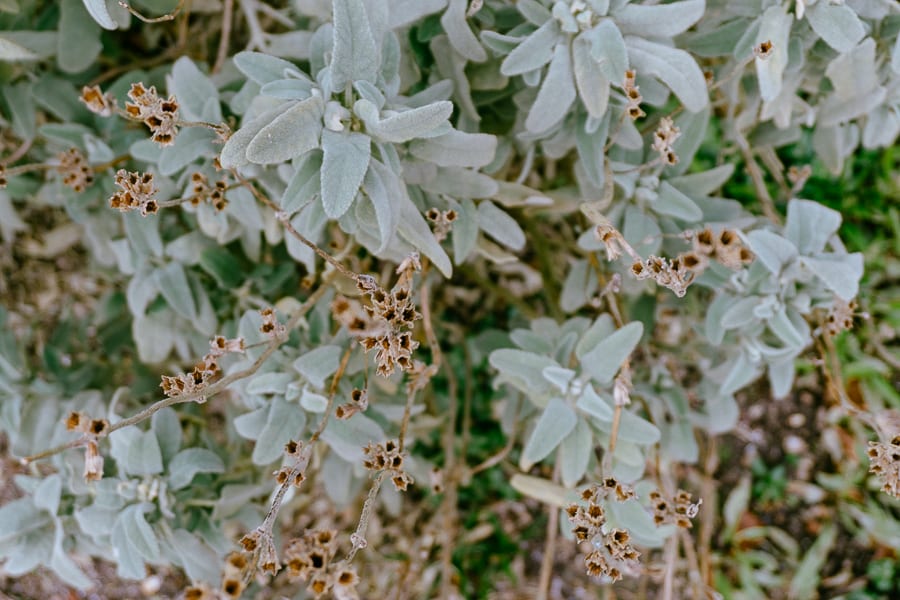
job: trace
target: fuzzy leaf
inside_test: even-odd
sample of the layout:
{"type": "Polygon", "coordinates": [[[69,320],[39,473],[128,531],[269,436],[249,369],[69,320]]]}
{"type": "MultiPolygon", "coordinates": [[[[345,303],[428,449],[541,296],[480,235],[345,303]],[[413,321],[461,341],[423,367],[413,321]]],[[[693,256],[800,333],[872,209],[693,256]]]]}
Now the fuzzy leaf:
{"type": "Polygon", "coordinates": [[[181,316],[192,321],[197,319],[197,309],[183,266],[176,262],[172,262],[156,271],[156,285],[168,304],[181,316]]]}
{"type": "Polygon", "coordinates": [[[588,424],[583,420],[578,420],[574,432],[564,438],[559,448],[560,473],[563,484],[568,488],[572,488],[579,482],[586,472],[593,446],[593,434],[588,424]]]}
{"type": "Polygon", "coordinates": [[[282,195],[280,202],[282,209],[290,214],[295,213],[314,200],[321,190],[321,182],[320,175],[322,164],[322,153],[318,151],[308,152],[301,160],[282,195]]]}
{"type": "Polygon", "coordinates": [[[582,369],[599,383],[604,384],[611,382],[622,363],[630,356],[643,334],[643,324],[638,321],[634,321],[617,330],[599,343],[591,350],[581,357],[582,369]]]}
{"type": "Polygon", "coordinates": [[[326,215],[333,219],[340,218],[349,208],[355,199],[368,167],[371,154],[371,140],[366,134],[347,132],[336,132],[325,129],[322,134],[323,157],[321,175],[321,187],[322,205],[326,215]]]}
{"type": "Polygon", "coordinates": [[[317,389],[324,389],[326,378],[337,371],[343,350],[337,345],[328,345],[316,348],[300,356],[293,364],[294,369],[299,373],[317,389]]]}
{"type": "Polygon", "coordinates": [[[591,52],[593,57],[600,65],[607,79],[618,84],[624,81],[624,75],[629,65],[628,51],[621,32],[612,19],[604,19],[598,25],[579,36],[591,42],[591,52]]]}
{"type": "MultiPolygon", "coordinates": [[[[212,82],[194,63],[190,58],[183,56],[173,63],[171,77],[168,85],[170,92],[175,95],[179,103],[179,110],[187,120],[205,120],[204,109],[210,99],[218,100],[218,91],[212,82]]],[[[208,116],[211,122],[218,122],[222,120],[220,105],[215,102],[216,114],[208,116]]]]}
{"type": "MultiPolygon", "coordinates": [[[[192,581],[201,581],[212,582],[220,579],[220,562],[216,553],[209,545],[200,538],[184,529],[176,529],[168,539],[174,550],[180,558],[180,565],[192,581]]],[[[213,519],[218,518],[214,514],[213,519]]]]}
{"type": "Polygon", "coordinates": [[[83,0],[84,5],[91,16],[102,28],[109,30],[115,30],[118,26],[110,14],[106,4],[106,0],[83,0]]]}
{"type": "Polygon", "coordinates": [[[306,414],[299,405],[286,401],[283,397],[276,397],[272,400],[266,423],[258,438],[251,457],[254,464],[259,465],[267,465],[273,462],[283,455],[285,443],[293,439],[299,439],[302,434],[306,421],[306,414]]]}
{"type": "Polygon", "coordinates": [[[587,260],[579,259],[572,264],[564,283],[560,298],[560,307],[566,312],[574,312],[586,304],[596,291],[598,283],[587,260]]]}
{"type": "Polygon", "coordinates": [[[756,230],[747,234],[747,239],[752,251],[764,266],[771,272],[777,275],[781,272],[782,268],[796,258],[798,252],[796,246],[788,240],[781,236],[765,230],[756,230]]]}
{"type": "Polygon", "coordinates": [[[320,96],[313,96],[305,100],[295,103],[268,124],[261,128],[246,147],[246,157],[249,161],[261,164],[270,164],[282,162],[301,155],[319,146],[319,135],[322,129],[322,117],[324,105],[320,96]]]}
{"type": "Polygon", "coordinates": [[[501,74],[508,77],[536,70],[550,62],[554,54],[553,47],[560,35],[559,26],[555,20],[549,20],[513,49],[502,63],[500,69],[501,74]]]}
{"type": "Polygon", "coordinates": [[[464,57],[469,61],[476,62],[484,62],[487,58],[487,53],[478,41],[466,21],[466,13],[468,6],[468,0],[450,0],[448,8],[444,12],[440,20],[442,26],[447,35],[454,50],[464,57]]]}
{"type": "Polygon", "coordinates": [[[290,75],[303,77],[301,73],[295,65],[283,59],[267,54],[256,52],[244,51],[236,54],[233,59],[235,66],[252,81],[262,86],[271,82],[284,79],[290,75]]]}
{"type": "Polygon", "coordinates": [[[830,238],[837,232],[842,220],[841,213],[811,200],[794,199],[789,202],[787,210],[787,216],[784,233],[787,238],[794,243],[801,254],[807,254],[821,252],[830,238]]]}
{"type": "Polygon", "coordinates": [[[285,111],[282,105],[259,115],[248,122],[243,123],[241,127],[228,138],[219,156],[220,163],[225,168],[234,168],[246,165],[249,161],[247,157],[247,148],[261,130],[270,124],[285,111]]]}
{"type": "Polygon", "coordinates": [[[859,283],[864,270],[862,253],[842,254],[823,253],[812,257],[802,257],[801,262],[808,266],[824,283],[832,291],[845,301],[849,301],[856,297],[859,291],[859,283]]]}
{"type": "Polygon", "coordinates": [[[203,448],[188,448],[175,455],[169,465],[169,486],[171,490],[181,489],[189,485],[197,473],[221,473],[225,471],[225,467],[221,458],[210,450],[203,448]]]}
{"type": "Polygon", "coordinates": [[[703,214],[701,210],[692,199],[683,193],[666,181],[663,181],[659,186],[657,199],[653,204],[653,209],[657,212],[668,216],[690,222],[696,222],[702,219],[703,214]]]}
{"type": "Polygon", "coordinates": [[[560,42],[555,47],[553,57],[538,94],[529,112],[525,122],[526,130],[535,133],[541,133],[550,129],[561,121],[564,117],[576,96],[570,53],[567,42],[560,42]]]}
{"type": "Polygon", "coordinates": [[[126,538],[134,550],[147,561],[154,561],[159,559],[159,545],[155,534],[144,517],[144,510],[150,503],[131,505],[125,508],[119,517],[126,538]]]}
{"type": "Polygon", "coordinates": [[[458,211],[458,216],[452,228],[452,238],[455,264],[462,264],[474,248],[478,237],[478,219],[477,210],[472,200],[466,198],[462,199],[458,211]]]}
{"type": "Polygon", "coordinates": [[[643,5],[639,4],[627,4],[621,9],[614,13],[615,22],[623,33],[657,37],[671,37],[684,32],[694,24],[703,16],[705,9],[705,0],[685,0],[666,4],[643,5]]]}
{"type": "Polygon", "coordinates": [[[522,471],[528,471],[532,465],[549,455],[576,426],[578,419],[572,408],[562,400],[553,397],[549,402],[538,420],[524,448],[520,461],[520,467],[522,471]]]}
{"type": "Polygon", "coordinates": [[[756,44],[768,41],[772,43],[773,47],[770,55],[765,59],[757,57],[755,62],[761,97],[766,101],[774,100],[782,90],[783,76],[788,60],[788,47],[790,31],[793,17],[785,12],[786,7],[776,5],[768,8],[762,16],[759,31],[756,37],[756,44]]]}
{"type": "Polygon", "coordinates": [[[334,28],[331,70],[333,89],[343,89],[346,84],[359,80],[375,82],[380,61],[380,54],[370,25],[365,3],[361,0],[333,0],[333,24],[334,28]]]}
{"type": "Polygon", "coordinates": [[[441,136],[425,139],[417,139],[411,142],[409,149],[412,155],[422,160],[431,162],[439,166],[450,167],[481,167],[487,165],[493,160],[497,145],[497,138],[492,135],[484,134],[473,134],[454,130],[441,136]]]}
{"type": "Polygon", "coordinates": [[[504,379],[521,391],[530,395],[543,395],[552,391],[552,386],[542,375],[543,370],[549,366],[558,366],[556,362],[548,357],[515,349],[504,348],[493,351],[490,355],[489,363],[502,374],[504,379]]]}
{"type": "Polygon", "coordinates": [[[60,69],[67,73],[78,73],[85,70],[93,64],[103,47],[100,37],[100,31],[97,24],[85,10],[83,4],[78,0],[64,0],[60,5],[60,14],[57,59],[60,69]]]}
{"type": "Polygon", "coordinates": [[[809,8],[805,16],[813,30],[830,46],[836,51],[840,53],[846,52],[853,48],[865,35],[865,29],[861,21],[853,9],[842,3],[838,4],[831,2],[818,2],[809,8]]]}
{"type": "Polygon", "coordinates": [[[591,50],[589,41],[582,36],[578,36],[573,42],[572,47],[573,66],[576,85],[579,95],[590,116],[599,119],[605,114],[608,105],[610,88],[609,87],[610,81],[605,75],[601,62],[594,59],[591,50]]]}
{"type": "Polygon", "coordinates": [[[497,241],[515,251],[523,249],[526,241],[525,235],[518,222],[507,213],[489,201],[485,200],[478,205],[478,216],[480,228],[497,241]]]}
{"type": "Polygon", "coordinates": [[[524,495],[546,504],[560,508],[565,508],[569,505],[578,501],[580,497],[576,492],[542,478],[516,473],[510,480],[510,484],[515,490],[524,495]]]}
{"type": "MultiPolygon", "coordinates": [[[[366,131],[381,141],[400,143],[424,136],[446,122],[452,113],[454,107],[450,101],[440,101],[423,106],[394,114],[382,119],[367,119],[363,117],[366,124],[366,131]]],[[[360,105],[361,100],[355,104],[360,105]]]]}
{"type": "Polygon", "coordinates": [[[370,442],[382,442],[385,438],[385,433],[375,421],[363,414],[357,414],[348,420],[341,420],[334,418],[329,419],[326,427],[322,434],[321,439],[326,442],[334,453],[347,462],[358,463],[362,461],[364,456],[362,449],[370,442]]]}
{"type": "Polygon", "coordinates": [[[708,105],[708,94],[706,81],[701,70],[691,55],[682,50],[633,36],[627,36],[626,41],[632,65],[641,73],[656,77],[672,90],[688,111],[696,113],[708,105]]]}
{"type": "Polygon", "coordinates": [[[614,416],[613,410],[609,404],[599,396],[591,384],[586,384],[581,396],[576,404],[576,408],[601,421],[612,421],[614,416]]]}

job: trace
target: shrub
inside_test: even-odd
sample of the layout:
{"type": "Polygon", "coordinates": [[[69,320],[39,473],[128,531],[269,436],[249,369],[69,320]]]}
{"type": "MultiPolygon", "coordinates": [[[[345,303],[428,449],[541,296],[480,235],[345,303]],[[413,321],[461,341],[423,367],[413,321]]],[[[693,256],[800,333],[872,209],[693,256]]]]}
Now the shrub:
{"type": "MultiPolygon", "coordinates": [[[[651,573],[649,557],[664,547],[666,596],[684,573],[684,598],[716,586],[707,566],[702,581],[691,537],[682,534],[704,510],[713,524],[721,509],[732,536],[743,487],[737,486],[722,508],[686,470],[715,454],[711,441],[738,426],[742,393],[762,405],[791,396],[811,357],[820,362],[838,416],[861,424],[859,455],[870,432],[872,484],[898,495],[897,418],[890,406],[854,403],[843,386],[834,338],[855,325],[864,260],[838,237],[842,213],[803,196],[816,160],[836,176],[858,151],[892,147],[900,129],[900,18],[894,4],[880,1],[757,2],[550,0],[296,0],[283,8],[258,1],[116,3],[99,0],[0,4],[3,118],[0,217],[9,276],[0,359],[1,428],[24,467],[15,477],[19,497],[0,507],[0,555],[10,576],[45,567],[74,589],[91,588],[84,556],[111,560],[122,579],[146,579],[148,566],[186,575],[185,598],[237,597],[249,590],[306,588],[311,596],[386,597],[407,585],[411,597],[485,594],[453,575],[466,561],[455,554],[475,532],[469,496],[480,484],[548,514],[537,594],[546,598],[556,548],[584,543],[582,578],[606,583],[651,573]],[[746,181],[756,199],[724,197],[746,181]]],[[[797,565],[790,593],[810,598],[837,531],[828,528],[797,565]]],[[[774,502],[790,491],[782,468],[775,494],[764,480],[753,485],[774,502]]]]}

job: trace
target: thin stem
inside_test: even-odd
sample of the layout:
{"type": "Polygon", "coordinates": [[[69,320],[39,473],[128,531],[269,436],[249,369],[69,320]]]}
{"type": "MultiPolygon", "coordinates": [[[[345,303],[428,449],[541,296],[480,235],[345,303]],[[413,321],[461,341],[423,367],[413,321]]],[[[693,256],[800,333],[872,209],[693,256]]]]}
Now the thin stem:
{"type": "Polygon", "coordinates": [[[741,153],[745,160],[747,170],[750,176],[762,208],[763,212],[770,221],[776,224],[781,224],[781,219],[774,205],[774,202],[766,186],[762,172],[755,158],[747,140],[742,133],[736,133],[736,139],[741,153]]]}
{"type": "Polygon", "coordinates": [[[295,462],[288,476],[278,489],[265,519],[260,528],[264,535],[271,536],[273,526],[287,490],[293,485],[297,476],[305,472],[310,460],[313,446],[325,428],[332,410],[339,382],[345,371],[351,352],[351,347],[345,351],[337,371],[333,376],[329,392],[328,403],[323,416],[316,430],[312,435],[295,462]]]}
{"type": "Polygon", "coordinates": [[[233,20],[234,6],[234,0],[224,0],[222,24],[215,62],[211,70],[213,74],[218,73],[228,56],[230,37],[233,20]]]}
{"type": "Polygon", "coordinates": [[[401,424],[398,440],[399,450],[401,453],[403,450],[406,436],[410,419],[412,406],[414,403],[414,399],[416,394],[414,389],[411,385],[407,392],[407,396],[403,414],[401,424]]]}
{"type": "Polygon", "coordinates": [[[225,136],[230,132],[230,128],[225,123],[214,123],[202,121],[195,121],[177,120],[176,125],[184,128],[193,127],[197,127],[209,129],[220,135],[225,136]]]}
{"type": "MultiPolygon", "coordinates": [[[[556,506],[548,504],[548,520],[546,532],[546,538],[539,577],[537,600],[547,600],[549,596],[549,589],[556,555],[555,548],[559,527],[559,510],[556,506]]],[[[552,480],[555,483],[558,479],[561,460],[556,460],[552,480]]]]}
{"type": "Polygon", "coordinates": [[[253,0],[240,0],[240,5],[243,13],[247,21],[248,28],[250,29],[250,40],[247,45],[247,49],[264,49],[266,44],[265,36],[266,35],[261,26],[256,11],[257,3],[253,0]]]}
{"type": "Polygon", "coordinates": [[[674,584],[674,577],[675,577],[678,541],[677,536],[673,535],[667,540],[664,553],[665,559],[665,570],[661,600],[673,600],[674,584]]]}
{"type": "Polygon", "coordinates": [[[4,174],[6,177],[10,177],[23,174],[29,172],[47,170],[55,168],[55,165],[52,165],[44,163],[29,163],[31,164],[20,165],[15,167],[7,168],[4,174]]]}
{"type": "Polygon", "coordinates": [[[719,464],[717,443],[715,437],[710,434],[705,450],[706,457],[703,463],[703,470],[700,497],[704,499],[705,508],[701,506],[698,538],[699,548],[699,564],[701,579],[706,586],[712,586],[712,566],[710,561],[712,540],[715,523],[715,512],[712,508],[718,506],[716,485],[714,477],[719,464]]]}
{"type": "MultiPolygon", "coordinates": [[[[432,354],[432,364],[443,369],[448,381],[448,406],[443,437],[445,486],[442,504],[443,522],[443,537],[441,549],[441,598],[450,598],[453,592],[452,585],[452,561],[454,532],[457,516],[457,487],[458,477],[456,461],[455,433],[458,409],[458,383],[451,367],[445,360],[433,326],[431,310],[429,283],[428,278],[424,277],[420,297],[424,329],[432,354]]],[[[403,415],[406,420],[408,411],[403,415]]]]}
{"type": "MultiPolygon", "coordinates": [[[[353,535],[353,540],[365,540],[364,536],[373,507],[382,483],[387,475],[387,471],[381,471],[376,476],[365,500],[357,527],[353,535]]],[[[360,549],[364,548],[365,544],[353,543],[351,549],[345,559],[345,563],[350,563],[360,549]]]]}
{"type": "MultiPolygon", "coordinates": [[[[160,410],[177,404],[200,400],[201,402],[225,389],[229,384],[253,375],[265,362],[288,338],[287,333],[299,324],[306,314],[324,294],[327,288],[323,284],[308,297],[286,324],[286,334],[271,341],[263,352],[251,366],[228,375],[211,385],[196,391],[162,399],[143,409],[130,417],[121,420],[111,425],[107,431],[106,436],[117,430],[139,423],[147,419],[160,410]]],[[[65,450],[82,445],[88,441],[88,437],[83,437],[24,458],[21,461],[26,464],[55,455],[65,450]]]]}
{"type": "Polygon", "coordinates": [[[23,143],[12,153],[0,162],[0,165],[7,165],[15,162],[25,155],[34,143],[35,138],[31,138],[23,141],[23,143]]]}
{"type": "Polygon", "coordinates": [[[141,21],[151,24],[174,20],[177,15],[182,9],[184,4],[184,0],[180,0],[173,10],[159,17],[149,18],[143,15],[123,0],[119,0],[118,4],[141,21]]]}
{"type": "Polygon", "coordinates": [[[613,420],[610,433],[609,446],[607,456],[611,464],[613,455],[615,451],[617,442],[618,433],[623,407],[617,404],[614,408],[613,420]]]}
{"type": "MultiPolygon", "coordinates": [[[[183,197],[165,201],[161,201],[158,203],[160,208],[166,208],[178,206],[188,202],[199,201],[204,199],[209,193],[198,193],[183,197]]],[[[240,183],[228,185],[225,189],[225,191],[244,186],[240,183]]]]}
{"type": "Polygon", "coordinates": [[[505,445],[500,451],[489,457],[482,462],[471,469],[469,473],[472,476],[488,469],[502,462],[514,447],[517,436],[517,432],[514,431],[509,437],[505,445]]]}
{"type": "Polygon", "coordinates": [[[298,232],[291,223],[289,215],[270,199],[261,192],[249,181],[239,175],[235,169],[231,169],[233,176],[252,192],[252,194],[261,202],[273,210],[277,219],[280,221],[287,231],[299,241],[311,249],[319,256],[343,275],[357,282],[360,276],[346,267],[316,244],[298,232]]]}

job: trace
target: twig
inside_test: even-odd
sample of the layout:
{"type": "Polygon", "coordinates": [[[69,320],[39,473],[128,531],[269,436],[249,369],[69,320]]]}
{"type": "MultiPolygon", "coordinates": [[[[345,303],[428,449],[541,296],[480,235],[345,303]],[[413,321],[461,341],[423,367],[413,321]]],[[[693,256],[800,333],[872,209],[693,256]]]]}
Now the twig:
{"type": "Polygon", "coordinates": [[[738,132],[736,135],[736,140],[741,153],[745,160],[747,170],[750,175],[764,214],[773,224],[781,224],[781,219],[774,205],[774,202],[766,186],[762,172],[743,133],[738,132]]]}
{"type": "Polygon", "coordinates": [[[264,49],[266,45],[265,34],[260,24],[256,11],[256,3],[252,0],[240,0],[240,5],[243,13],[247,21],[248,28],[250,29],[250,39],[247,45],[247,50],[258,49],[264,49]]]}
{"type": "Polygon", "coordinates": [[[881,340],[874,336],[869,341],[871,344],[877,355],[895,370],[900,370],[900,359],[893,355],[889,349],[885,346],[881,340]]]}
{"type": "Polygon", "coordinates": [[[434,330],[431,311],[429,281],[424,276],[420,295],[423,320],[423,326],[432,354],[432,364],[443,369],[448,381],[448,406],[443,437],[444,455],[444,495],[442,503],[443,525],[443,538],[441,548],[441,598],[450,598],[452,593],[452,562],[454,531],[457,518],[457,492],[458,476],[456,462],[455,436],[458,407],[458,383],[451,367],[444,358],[439,341],[434,330]]]}
{"type": "Polygon", "coordinates": [[[329,391],[328,404],[316,430],[312,435],[295,462],[289,475],[278,489],[264,521],[259,529],[266,535],[271,536],[273,526],[287,490],[293,485],[296,477],[305,471],[310,459],[313,446],[325,428],[331,413],[339,382],[342,377],[348,363],[352,348],[348,348],[344,354],[337,370],[333,377],[329,391]]]}
{"type": "Polygon", "coordinates": [[[333,267],[340,273],[354,281],[359,281],[360,276],[346,267],[316,244],[298,232],[291,223],[289,215],[270,199],[256,188],[251,182],[239,175],[235,169],[230,169],[233,176],[245,186],[261,202],[270,208],[275,212],[276,219],[280,221],[287,231],[299,241],[311,249],[319,256],[333,267]]]}
{"type": "Polygon", "coordinates": [[[701,507],[698,538],[699,548],[699,563],[701,578],[704,584],[710,588],[713,584],[712,576],[711,553],[712,540],[715,524],[715,512],[712,508],[717,506],[717,491],[714,476],[719,463],[717,446],[715,437],[710,435],[705,449],[706,457],[703,463],[703,471],[700,497],[704,498],[706,507],[701,507]]]}
{"type": "MultiPolygon", "coordinates": [[[[537,600],[547,600],[549,596],[549,589],[556,555],[555,548],[556,541],[559,529],[559,508],[553,505],[547,504],[548,520],[546,532],[546,538],[539,577],[538,590],[536,597],[537,600]]],[[[561,461],[557,460],[555,463],[552,481],[556,482],[558,479],[561,461]]]]}
{"type": "Polygon", "coordinates": [[[676,565],[678,542],[677,536],[673,535],[667,540],[664,553],[665,561],[665,571],[663,583],[663,587],[661,597],[662,600],[673,600],[674,584],[674,578],[676,569],[676,565]]]}
{"type": "Polygon", "coordinates": [[[46,163],[30,163],[28,164],[20,165],[15,167],[7,168],[4,174],[6,177],[10,177],[34,171],[48,170],[56,167],[46,163]]]}
{"type": "Polygon", "coordinates": [[[174,20],[175,18],[182,9],[184,4],[184,0],[180,0],[173,10],[159,17],[151,18],[146,17],[139,12],[123,0],[119,0],[118,4],[141,21],[151,24],[174,20]]]}
{"type": "Polygon", "coordinates": [[[263,13],[274,21],[284,26],[292,29],[296,27],[296,23],[273,7],[263,1],[256,4],[256,8],[259,12],[263,13]]]}
{"type": "Polygon", "coordinates": [[[402,452],[404,448],[406,436],[410,419],[412,406],[413,406],[416,393],[414,388],[410,386],[407,392],[406,402],[404,406],[404,410],[401,422],[401,425],[398,437],[398,441],[399,451],[402,452]]]}
{"type": "Polygon", "coordinates": [[[227,58],[229,46],[230,36],[233,19],[234,0],[224,0],[222,23],[222,27],[215,61],[211,71],[213,74],[218,73],[227,58]]]}
{"type": "Polygon", "coordinates": [[[517,438],[517,431],[513,431],[508,438],[506,444],[500,451],[489,457],[479,464],[474,467],[469,471],[469,475],[473,476],[498,464],[510,453],[514,446],[517,438]]]}
{"type": "Polygon", "coordinates": [[[381,471],[376,476],[365,500],[357,527],[351,538],[354,542],[348,554],[345,559],[345,563],[350,563],[360,549],[364,548],[365,544],[360,542],[366,539],[364,536],[373,507],[382,483],[387,475],[387,471],[381,471]]]}
{"type": "Polygon", "coordinates": [[[23,143],[13,152],[11,154],[0,161],[0,165],[5,165],[13,163],[23,157],[31,147],[34,142],[35,138],[31,138],[23,141],[23,143]]]}
{"type": "MultiPolygon", "coordinates": [[[[234,382],[253,375],[265,362],[288,338],[288,332],[298,325],[306,314],[325,293],[327,287],[323,284],[307,298],[285,325],[286,331],[285,335],[272,340],[263,352],[251,366],[228,375],[209,386],[199,390],[163,399],[156,402],[128,418],[123,419],[111,425],[105,437],[118,430],[141,422],[149,418],[161,409],[178,404],[208,398],[218,393],[234,382]]],[[[68,449],[82,445],[87,442],[87,438],[82,437],[21,459],[24,464],[26,464],[52,456],[68,449]]]]}

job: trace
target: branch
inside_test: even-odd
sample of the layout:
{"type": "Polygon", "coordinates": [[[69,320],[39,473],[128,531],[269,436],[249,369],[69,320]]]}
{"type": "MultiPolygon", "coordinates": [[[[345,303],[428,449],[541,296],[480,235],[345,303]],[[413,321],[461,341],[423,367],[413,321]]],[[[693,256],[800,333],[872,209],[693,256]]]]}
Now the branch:
{"type": "Polygon", "coordinates": [[[180,0],[174,9],[168,13],[158,17],[150,18],[143,15],[123,0],[119,0],[118,4],[141,21],[152,24],[174,20],[175,18],[182,9],[184,4],[184,0],[180,0]]]}
{"type": "Polygon", "coordinates": [[[256,188],[251,182],[239,175],[235,169],[230,169],[233,176],[245,186],[261,202],[273,210],[277,219],[280,221],[287,231],[299,241],[311,249],[319,256],[343,275],[354,281],[359,281],[359,275],[346,267],[336,259],[322,249],[316,244],[298,232],[290,222],[289,215],[284,211],[274,202],[256,188]]]}
{"type": "MultiPolygon", "coordinates": [[[[144,421],[163,408],[186,402],[197,401],[203,402],[208,398],[222,391],[233,382],[253,375],[265,362],[288,338],[288,333],[301,322],[305,315],[324,294],[327,288],[324,284],[308,297],[286,324],[286,331],[284,335],[271,341],[263,352],[251,366],[228,375],[211,385],[200,390],[162,399],[145,408],[132,416],[121,420],[111,425],[105,437],[115,431],[144,421]]],[[[30,456],[22,458],[22,462],[26,464],[49,457],[64,451],[84,444],[89,440],[86,436],[71,441],[30,456]]]]}

